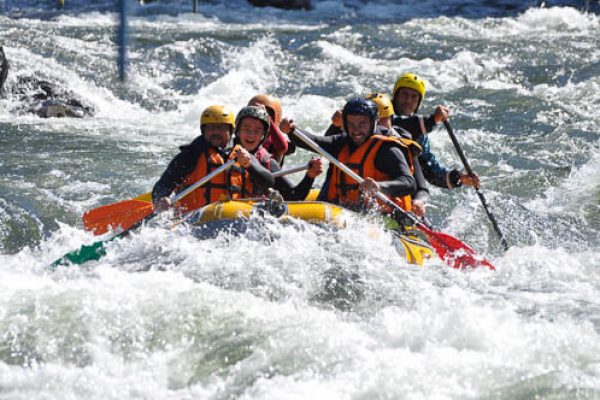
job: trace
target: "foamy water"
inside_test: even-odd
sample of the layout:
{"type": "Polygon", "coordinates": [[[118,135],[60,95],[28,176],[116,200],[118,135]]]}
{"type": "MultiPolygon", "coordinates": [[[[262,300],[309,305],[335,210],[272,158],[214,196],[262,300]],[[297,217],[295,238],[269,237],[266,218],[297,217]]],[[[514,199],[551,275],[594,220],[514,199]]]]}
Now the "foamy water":
{"type": "MultiPolygon", "coordinates": [[[[480,15],[441,16],[432,11],[432,1],[412,8],[404,4],[321,1],[309,12],[254,9],[241,1],[237,13],[218,1],[205,4],[200,15],[188,14],[189,2],[134,7],[128,84],[116,81],[114,33],[117,16],[101,3],[94,10],[42,19],[36,9],[20,19],[0,15],[0,39],[12,64],[12,73],[32,74],[61,83],[94,105],[96,117],[82,120],[47,120],[11,112],[19,102],[10,96],[0,101],[0,398],[314,399],[526,399],[535,398],[592,399],[600,397],[600,249],[599,113],[598,109],[600,26],[598,16],[567,8],[533,9],[503,17],[480,6],[480,15]],[[110,245],[104,258],[79,267],[47,268],[55,259],[97,239],[82,229],[81,212],[149,191],[179,147],[197,137],[199,113],[207,106],[219,102],[238,110],[257,92],[269,91],[281,97],[285,114],[312,131],[323,132],[333,111],[352,95],[379,90],[390,91],[397,75],[409,69],[418,72],[429,83],[423,111],[429,114],[440,103],[451,106],[453,126],[474,169],[480,174],[485,194],[512,248],[503,252],[474,192],[465,188],[452,191],[433,188],[430,218],[438,229],[459,237],[493,262],[498,270],[456,271],[433,259],[421,267],[404,264],[388,234],[361,220],[338,232],[304,224],[284,225],[271,221],[240,236],[224,232],[212,239],[199,240],[188,227],[163,228],[170,221],[160,221],[110,245]]],[[[434,152],[447,166],[460,167],[459,158],[442,128],[430,135],[434,152]]],[[[306,161],[311,155],[300,150],[285,162],[290,166],[306,161]]]]}

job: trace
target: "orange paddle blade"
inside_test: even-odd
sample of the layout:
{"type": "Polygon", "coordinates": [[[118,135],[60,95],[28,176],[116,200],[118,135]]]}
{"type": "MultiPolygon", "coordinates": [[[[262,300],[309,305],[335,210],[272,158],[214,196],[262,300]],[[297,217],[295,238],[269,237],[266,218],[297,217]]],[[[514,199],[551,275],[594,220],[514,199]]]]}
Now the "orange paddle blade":
{"type": "Polygon", "coordinates": [[[82,217],[85,229],[92,231],[96,235],[100,235],[105,233],[112,229],[114,230],[120,227],[121,229],[126,230],[130,228],[154,212],[153,203],[134,199],[99,207],[84,213],[82,217]]]}

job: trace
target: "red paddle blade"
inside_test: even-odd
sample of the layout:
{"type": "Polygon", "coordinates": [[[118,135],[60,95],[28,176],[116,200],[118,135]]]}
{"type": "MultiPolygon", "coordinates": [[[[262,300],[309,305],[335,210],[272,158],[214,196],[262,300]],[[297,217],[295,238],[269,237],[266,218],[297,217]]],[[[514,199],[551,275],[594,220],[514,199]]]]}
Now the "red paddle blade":
{"type": "Polygon", "coordinates": [[[153,203],[139,200],[126,200],[120,202],[96,208],[85,213],[82,217],[85,229],[92,231],[96,235],[100,235],[105,233],[112,229],[116,229],[119,227],[124,230],[127,230],[151,214],[154,210],[153,203]]]}
{"type": "Polygon", "coordinates": [[[420,225],[417,227],[428,236],[430,243],[440,258],[450,266],[459,269],[475,268],[484,266],[492,270],[496,269],[489,261],[478,255],[473,249],[457,238],[441,232],[437,232],[420,225]]]}

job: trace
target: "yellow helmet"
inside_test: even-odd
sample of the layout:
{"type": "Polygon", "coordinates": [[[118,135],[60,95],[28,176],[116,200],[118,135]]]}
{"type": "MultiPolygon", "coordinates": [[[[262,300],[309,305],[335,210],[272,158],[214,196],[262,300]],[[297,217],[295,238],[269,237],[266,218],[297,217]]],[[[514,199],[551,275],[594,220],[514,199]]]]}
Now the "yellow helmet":
{"type": "Polygon", "coordinates": [[[394,86],[393,91],[393,101],[395,99],[397,92],[400,88],[408,88],[414,90],[419,93],[420,97],[419,103],[417,107],[417,111],[421,105],[425,96],[426,88],[424,80],[419,77],[413,73],[403,73],[397,80],[394,86]]]}
{"type": "Polygon", "coordinates": [[[373,101],[377,106],[379,120],[380,119],[386,118],[394,115],[394,111],[393,107],[392,102],[388,95],[383,93],[371,93],[366,96],[365,99],[373,101]]]}
{"type": "Polygon", "coordinates": [[[206,108],[202,113],[200,119],[200,125],[201,127],[206,124],[227,124],[231,126],[231,130],[235,129],[235,114],[230,110],[223,106],[218,105],[214,105],[206,108]]]}

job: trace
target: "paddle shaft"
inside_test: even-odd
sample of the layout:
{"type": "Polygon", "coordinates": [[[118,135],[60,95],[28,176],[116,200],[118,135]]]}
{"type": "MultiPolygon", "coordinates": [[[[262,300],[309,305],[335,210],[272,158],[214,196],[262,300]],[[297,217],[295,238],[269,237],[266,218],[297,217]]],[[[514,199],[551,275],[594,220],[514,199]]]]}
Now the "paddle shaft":
{"type": "MultiPolygon", "coordinates": [[[[493,227],[499,238],[504,250],[508,250],[509,246],[503,234],[500,229],[496,219],[490,210],[485,197],[480,187],[479,186],[475,188],[477,194],[488,217],[491,222],[493,227]]],[[[444,120],[444,125],[464,167],[468,175],[474,175],[469,163],[457,139],[449,122],[444,120]]]]}
{"type": "Polygon", "coordinates": [[[306,170],[309,168],[309,164],[305,164],[295,167],[289,168],[289,169],[272,172],[272,177],[277,178],[290,174],[306,170]]]}

